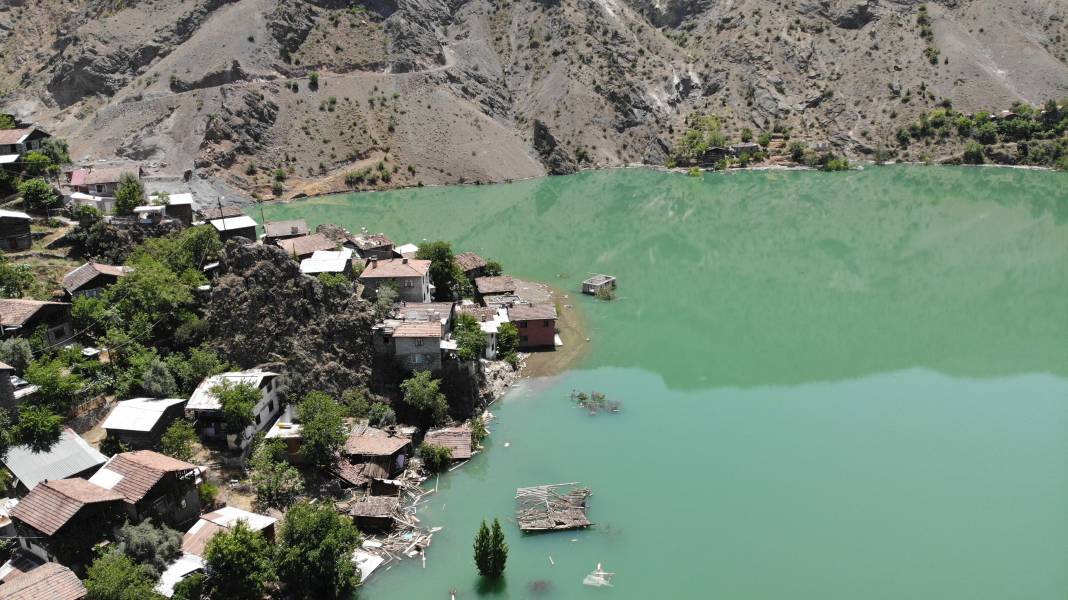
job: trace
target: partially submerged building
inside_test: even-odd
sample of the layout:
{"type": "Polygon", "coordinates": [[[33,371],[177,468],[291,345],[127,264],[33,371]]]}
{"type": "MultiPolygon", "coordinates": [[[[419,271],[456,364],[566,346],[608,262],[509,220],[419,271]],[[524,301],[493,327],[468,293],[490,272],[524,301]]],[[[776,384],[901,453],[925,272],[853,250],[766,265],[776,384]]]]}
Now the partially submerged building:
{"type": "Polygon", "coordinates": [[[64,275],[62,283],[67,298],[71,300],[79,296],[94,297],[98,296],[105,290],[131,271],[130,267],[103,264],[91,260],[64,275]]]}
{"type": "Polygon", "coordinates": [[[255,433],[268,427],[282,410],[279,391],[278,373],[254,369],[245,371],[224,373],[207,378],[193,392],[185,408],[195,416],[195,426],[202,439],[211,442],[224,442],[232,449],[246,449],[255,433]],[[260,399],[254,408],[254,422],[240,431],[232,431],[225,418],[220,400],[213,391],[217,386],[249,384],[260,391],[260,399]]]}
{"type": "Polygon", "coordinates": [[[508,318],[516,325],[519,335],[519,345],[520,349],[551,348],[556,346],[556,328],[557,314],[554,304],[538,304],[536,305],[516,305],[508,308],[508,318]]]}
{"type": "Polygon", "coordinates": [[[157,446],[164,432],[174,421],[182,417],[187,400],[178,398],[135,398],[118,402],[115,407],[101,425],[109,437],[117,438],[133,449],[147,449],[157,446]]]}
{"type": "Polygon", "coordinates": [[[473,455],[473,431],[465,425],[459,427],[450,427],[427,431],[422,443],[450,449],[452,460],[467,460],[473,455]]]}
{"type": "Polygon", "coordinates": [[[51,346],[68,341],[71,337],[71,305],[67,303],[21,299],[0,299],[0,339],[11,337],[29,338],[40,330],[44,333],[44,341],[51,346]]]}
{"type": "Polygon", "coordinates": [[[352,504],[349,511],[354,523],[361,531],[370,532],[384,532],[392,529],[400,507],[400,499],[393,496],[365,496],[352,504]]]}
{"type": "Polygon", "coordinates": [[[583,281],[582,286],[582,293],[586,294],[595,295],[603,290],[614,290],[616,287],[616,277],[610,275],[596,274],[583,281]]]}
{"type": "Polygon", "coordinates": [[[124,500],[127,517],[133,522],[140,522],[148,519],[159,520],[173,527],[181,525],[196,517],[201,512],[198,488],[200,469],[194,465],[150,450],[139,450],[115,455],[90,478],[89,482],[102,488],[120,493],[124,500]]]}

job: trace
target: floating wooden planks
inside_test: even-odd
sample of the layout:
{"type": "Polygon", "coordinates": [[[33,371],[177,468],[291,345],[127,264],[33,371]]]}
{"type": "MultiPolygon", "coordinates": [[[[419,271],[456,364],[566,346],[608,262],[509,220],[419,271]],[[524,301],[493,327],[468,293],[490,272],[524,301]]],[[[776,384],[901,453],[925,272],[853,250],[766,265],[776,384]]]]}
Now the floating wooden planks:
{"type": "Polygon", "coordinates": [[[536,532],[566,530],[584,528],[592,525],[587,516],[587,499],[592,493],[591,489],[578,487],[579,482],[571,482],[522,488],[518,488],[516,494],[516,521],[523,532],[536,532]]]}

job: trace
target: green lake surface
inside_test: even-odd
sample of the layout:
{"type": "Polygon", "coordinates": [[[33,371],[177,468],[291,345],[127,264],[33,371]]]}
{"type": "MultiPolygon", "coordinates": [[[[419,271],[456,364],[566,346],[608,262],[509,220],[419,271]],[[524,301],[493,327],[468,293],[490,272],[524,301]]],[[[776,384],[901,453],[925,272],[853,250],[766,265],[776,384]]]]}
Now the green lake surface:
{"type": "Polygon", "coordinates": [[[418,513],[425,526],[443,526],[428,551],[425,571],[417,559],[375,574],[359,595],[371,600],[457,598],[712,598],[756,600],[1049,599],[1068,597],[1068,174],[987,168],[871,167],[859,173],[749,172],[695,178],[643,169],[592,172],[504,185],[423,189],[327,197],[262,207],[267,219],[299,218],[385,232],[399,243],[441,239],[502,262],[509,273],[574,291],[589,271],[619,276],[618,300],[607,304],[573,293],[570,299],[585,316],[590,340],[564,339],[565,344],[589,344],[583,362],[559,377],[527,380],[491,408],[497,416],[485,452],[439,481],[440,492],[418,513]],[[516,487],[577,480],[592,488],[590,530],[523,537],[512,520],[516,487]],[[503,585],[481,586],[472,561],[472,539],[481,519],[501,518],[511,549],[503,585]],[[623,413],[591,417],[568,401],[572,389],[600,391],[623,403],[623,413]],[[581,579],[600,563],[617,574],[614,588],[585,588],[581,579]]]}

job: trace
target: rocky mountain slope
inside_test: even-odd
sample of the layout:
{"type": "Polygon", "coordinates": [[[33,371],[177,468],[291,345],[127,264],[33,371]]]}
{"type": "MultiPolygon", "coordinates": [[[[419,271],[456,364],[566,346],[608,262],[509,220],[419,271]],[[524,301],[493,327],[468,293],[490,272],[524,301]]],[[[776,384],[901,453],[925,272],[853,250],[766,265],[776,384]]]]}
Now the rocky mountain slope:
{"type": "Polygon", "coordinates": [[[1034,103],[1068,96],[1068,3],[1063,0],[943,0],[922,4],[909,0],[311,0],[9,0],[0,7],[0,106],[66,136],[76,161],[125,158],[144,162],[157,174],[176,177],[191,169],[200,177],[263,196],[400,185],[503,181],[582,167],[664,162],[691,114],[717,114],[734,138],[742,129],[787,131],[794,138],[827,144],[850,154],[863,154],[892,139],[895,129],[947,98],[959,111],[1001,110],[1015,101],[1034,103]]]}

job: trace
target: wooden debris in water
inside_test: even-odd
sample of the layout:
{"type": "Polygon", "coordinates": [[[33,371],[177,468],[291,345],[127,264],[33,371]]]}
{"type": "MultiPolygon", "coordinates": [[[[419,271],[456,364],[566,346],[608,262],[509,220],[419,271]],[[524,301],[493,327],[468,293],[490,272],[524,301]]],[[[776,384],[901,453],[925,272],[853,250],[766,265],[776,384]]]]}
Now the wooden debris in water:
{"type": "Polygon", "coordinates": [[[579,482],[573,482],[520,488],[516,491],[516,521],[523,532],[534,532],[564,530],[584,528],[592,525],[587,516],[587,499],[592,493],[591,489],[578,487],[579,482]]]}
{"type": "Polygon", "coordinates": [[[597,587],[612,587],[611,578],[616,573],[604,571],[601,563],[598,563],[597,568],[583,579],[583,584],[588,586],[597,587]]]}

